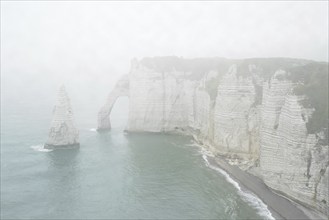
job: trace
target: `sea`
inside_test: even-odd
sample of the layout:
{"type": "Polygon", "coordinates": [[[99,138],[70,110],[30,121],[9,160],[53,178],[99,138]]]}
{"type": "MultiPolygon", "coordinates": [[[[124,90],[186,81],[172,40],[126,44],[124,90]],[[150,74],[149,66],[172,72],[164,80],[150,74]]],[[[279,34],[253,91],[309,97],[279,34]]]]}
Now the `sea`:
{"type": "Polygon", "coordinates": [[[242,190],[238,183],[222,170],[209,164],[207,158],[213,156],[195,143],[192,138],[186,136],[144,133],[128,133],[124,132],[128,116],[127,99],[118,100],[111,114],[112,131],[100,133],[96,131],[97,110],[100,106],[95,107],[91,110],[73,105],[73,111],[76,123],[80,133],[80,148],[76,149],[47,150],[42,147],[47,139],[55,96],[48,102],[43,102],[35,96],[32,101],[24,98],[24,94],[20,94],[20,102],[12,102],[8,99],[2,100],[1,115],[1,219],[273,219],[266,205],[255,195],[250,192],[242,190]]]}

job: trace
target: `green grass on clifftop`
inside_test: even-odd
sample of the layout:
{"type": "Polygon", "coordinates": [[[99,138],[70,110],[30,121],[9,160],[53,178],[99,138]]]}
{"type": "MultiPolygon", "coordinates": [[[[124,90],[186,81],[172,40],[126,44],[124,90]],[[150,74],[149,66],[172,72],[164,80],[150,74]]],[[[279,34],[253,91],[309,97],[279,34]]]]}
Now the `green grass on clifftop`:
{"type": "MultiPolygon", "coordinates": [[[[326,142],[328,142],[328,63],[311,61],[311,60],[287,58],[254,58],[239,60],[220,58],[216,57],[212,58],[198,58],[186,59],[174,56],[169,56],[165,57],[151,57],[143,58],[140,62],[147,67],[161,73],[169,73],[174,71],[185,72],[184,79],[199,81],[211,71],[215,71],[218,73],[215,77],[207,79],[205,83],[205,89],[212,100],[216,100],[218,87],[222,77],[228,70],[231,65],[237,64],[237,75],[244,78],[251,77],[255,74],[265,81],[270,80],[277,70],[284,70],[289,74],[278,75],[277,80],[290,80],[299,84],[294,89],[295,95],[305,95],[306,99],[301,104],[307,108],[314,108],[315,110],[307,124],[308,133],[312,134],[324,131],[326,135],[326,142]],[[252,70],[248,69],[252,66],[252,70]]],[[[256,92],[256,97],[254,105],[259,105],[262,101],[262,84],[257,85],[253,77],[253,81],[256,92]]]]}
{"type": "Polygon", "coordinates": [[[310,108],[314,108],[315,110],[311,118],[307,124],[307,128],[309,133],[317,133],[323,128],[328,139],[328,113],[329,115],[328,106],[328,63],[321,63],[315,62],[306,65],[292,68],[288,71],[290,72],[289,79],[295,82],[299,83],[294,89],[294,93],[297,95],[305,95],[306,99],[301,103],[304,107],[310,108]]]}
{"type": "Polygon", "coordinates": [[[216,57],[210,58],[196,58],[186,59],[174,56],[167,56],[163,57],[149,57],[143,58],[140,62],[145,66],[158,72],[165,73],[174,71],[174,70],[187,73],[186,78],[192,80],[199,80],[203,78],[205,74],[211,71],[226,72],[228,68],[233,62],[230,60],[223,58],[216,57]]]}

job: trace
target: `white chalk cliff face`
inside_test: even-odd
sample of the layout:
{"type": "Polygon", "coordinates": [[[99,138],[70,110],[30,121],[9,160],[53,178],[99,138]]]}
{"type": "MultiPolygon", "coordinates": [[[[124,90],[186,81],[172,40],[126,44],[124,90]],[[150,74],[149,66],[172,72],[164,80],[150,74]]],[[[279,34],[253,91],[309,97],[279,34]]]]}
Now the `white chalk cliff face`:
{"type": "Polygon", "coordinates": [[[79,147],[79,133],[77,129],[74,124],[72,108],[71,107],[70,100],[68,96],[64,86],[61,86],[58,93],[57,103],[56,104],[53,111],[53,118],[50,129],[48,139],[44,147],[49,149],[64,148],[79,147]]]}
{"type": "Polygon", "coordinates": [[[262,178],[267,185],[285,195],[328,215],[329,206],[328,187],[329,158],[328,153],[328,83],[328,63],[319,63],[312,61],[280,58],[266,59],[229,60],[221,58],[213,58],[185,59],[174,57],[156,57],[154,58],[145,58],[140,61],[134,60],[129,74],[123,77],[111,93],[106,103],[100,111],[98,117],[98,126],[100,130],[110,128],[109,115],[116,99],[122,95],[130,97],[127,130],[133,132],[156,132],[179,133],[191,135],[198,141],[208,147],[214,154],[237,160],[241,168],[248,170],[262,178]]]}

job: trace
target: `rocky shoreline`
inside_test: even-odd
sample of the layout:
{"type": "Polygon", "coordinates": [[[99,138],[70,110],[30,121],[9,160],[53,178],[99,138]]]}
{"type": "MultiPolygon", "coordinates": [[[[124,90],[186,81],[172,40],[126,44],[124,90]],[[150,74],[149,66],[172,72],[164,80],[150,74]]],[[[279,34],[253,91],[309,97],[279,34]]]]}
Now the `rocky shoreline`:
{"type": "Polygon", "coordinates": [[[195,135],[187,134],[185,135],[191,135],[192,137],[199,147],[205,151],[210,152],[211,156],[207,156],[207,160],[211,166],[221,169],[228,173],[245,191],[251,191],[268,206],[268,208],[275,219],[295,219],[326,220],[328,217],[306,204],[301,203],[301,202],[286,195],[282,192],[273,189],[265,184],[264,180],[261,179],[261,173],[256,169],[258,168],[247,162],[251,161],[241,161],[241,158],[233,160],[231,156],[217,154],[215,157],[211,149],[213,147],[208,144],[203,144],[195,135]]]}
{"type": "MultiPolygon", "coordinates": [[[[317,220],[324,220],[328,219],[325,215],[314,209],[306,204],[304,204],[299,201],[293,199],[281,192],[273,189],[266,185],[263,180],[259,176],[260,174],[254,169],[255,167],[246,165],[246,163],[234,163],[232,158],[221,155],[214,155],[210,148],[211,148],[208,144],[204,145],[191,131],[184,132],[162,132],[164,134],[189,136],[202,151],[208,152],[207,155],[203,154],[206,158],[212,168],[218,168],[226,172],[233,180],[237,182],[243,191],[250,192],[255,195],[265,204],[272,215],[276,220],[280,219],[317,220]]],[[[132,131],[131,131],[124,130],[126,134],[138,133],[143,134],[157,134],[161,132],[132,131]]]]}
{"type": "Polygon", "coordinates": [[[328,99],[328,83],[328,63],[307,60],[287,58],[257,58],[238,60],[234,60],[222,58],[203,58],[187,59],[176,57],[153,57],[132,61],[130,73],[121,78],[115,87],[110,93],[107,100],[98,115],[98,130],[110,129],[109,115],[116,99],[121,96],[129,96],[129,117],[126,130],[133,132],[184,133],[191,135],[216,156],[224,156],[243,170],[247,170],[257,176],[270,188],[323,214],[328,216],[329,205],[328,178],[329,172],[328,123],[327,105],[328,99]]]}
{"type": "Polygon", "coordinates": [[[246,190],[250,191],[257,195],[268,207],[275,219],[326,219],[326,217],[315,211],[301,204],[296,203],[285,197],[279,194],[279,192],[275,192],[267,186],[265,184],[261,179],[255,176],[248,172],[242,170],[236,166],[228,164],[223,157],[213,157],[215,158],[208,157],[208,161],[213,165],[211,166],[217,166],[225,171],[246,190]]]}

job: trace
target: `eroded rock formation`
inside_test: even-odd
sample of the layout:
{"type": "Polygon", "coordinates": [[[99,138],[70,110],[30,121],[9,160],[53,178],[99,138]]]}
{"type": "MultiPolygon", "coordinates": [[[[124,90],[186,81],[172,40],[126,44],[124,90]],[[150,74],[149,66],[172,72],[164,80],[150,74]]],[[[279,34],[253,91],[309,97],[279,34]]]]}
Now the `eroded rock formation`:
{"type": "Polygon", "coordinates": [[[110,114],[114,104],[119,97],[124,96],[129,96],[129,79],[127,75],[125,75],[118,81],[115,87],[111,92],[109,95],[105,104],[101,109],[98,114],[98,126],[97,130],[99,131],[103,130],[107,130],[111,129],[110,116],[110,114]]]}
{"type": "Polygon", "coordinates": [[[53,118],[50,129],[48,139],[44,147],[50,149],[62,148],[66,148],[79,147],[79,133],[77,129],[74,124],[72,108],[71,107],[70,100],[68,96],[64,86],[61,86],[58,93],[57,102],[54,108],[53,113],[53,118]]]}
{"type": "Polygon", "coordinates": [[[180,133],[191,135],[210,149],[214,154],[226,156],[237,160],[241,168],[249,170],[263,179],[267,185],[287,196],[318,210],[327,215],[329,210],[328,181],[329,164],[328,151],[328,64],[306,60],[277,58],[263,59],[229,60],[221,58],[202,59],[185,59],[174,57],[156,57],[133,61],[130,74],[124,77],[110,94],[106,104],[99,113],[99,129],[110,128],[108,117],[116,98],[121,95],[130,95],[129,115],[127,131],[167,132],[180,133]]]}

